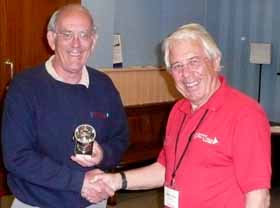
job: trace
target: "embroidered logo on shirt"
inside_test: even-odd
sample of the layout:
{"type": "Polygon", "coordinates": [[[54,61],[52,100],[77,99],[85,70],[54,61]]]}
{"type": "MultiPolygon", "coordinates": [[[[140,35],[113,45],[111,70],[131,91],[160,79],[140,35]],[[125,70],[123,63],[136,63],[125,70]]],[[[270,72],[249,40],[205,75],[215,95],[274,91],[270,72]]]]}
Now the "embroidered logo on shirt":
{"type": "Polygon", "coordinates": [[[205,143],[211,144],[215,144],[219,143],[219,139],[215,137],[214,138],[210,138],[208,135],[201,133],[197,132],[196,134],[195,132],[194,139],[201,139],[201,141],[203,141],[205,143]]]}
{"type": "Polygon", "coordinates": [[[109,113],[107,112],[108,113],[98,112],[90,112],[90,114],[91,118],[95,118],[93,117],[101,119],[105,119],[109,118],[109,113]]]}

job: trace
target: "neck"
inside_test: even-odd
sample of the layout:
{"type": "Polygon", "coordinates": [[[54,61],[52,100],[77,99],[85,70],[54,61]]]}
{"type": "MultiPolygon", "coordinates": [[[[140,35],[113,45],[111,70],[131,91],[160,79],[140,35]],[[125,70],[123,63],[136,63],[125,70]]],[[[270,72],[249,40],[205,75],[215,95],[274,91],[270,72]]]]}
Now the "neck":
{"type": "Polygon", "coordinates": [[[59,77],[60,77],[64,80],[62,81],[69,84],[78,84],[80,82],[82,75],[82,73],[81,72],[77,73],[66,73],[62,71],[62,73],[60,73],[60,72],[56,70],[57,73],[59,77]]]}
{"type": "Polygon", "coordinates": [[[60,79],[62,79],[63,82],[70,84],[76,84],[80,82],[82,75],[82,69],[76,72],[67,71],[61,68],[61,66],[59,66],[54,60],[53,63],[53,67],[56,73],[60,79]]]}
{"type": "Polygon", "coordinates": [[[191,103],[191,111],[193,112],[199,108],[201,106],[199,105],[198,105],[191,103]]]}

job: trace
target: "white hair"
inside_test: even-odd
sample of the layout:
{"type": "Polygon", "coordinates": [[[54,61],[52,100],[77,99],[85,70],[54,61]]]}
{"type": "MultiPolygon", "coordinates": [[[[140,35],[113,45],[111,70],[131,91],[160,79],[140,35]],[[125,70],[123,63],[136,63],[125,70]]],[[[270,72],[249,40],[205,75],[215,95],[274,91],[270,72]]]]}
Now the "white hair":
{"type": "Polygon", "coordinates": [[[205,53],[209,58],[213,59],[219,57],[221,58],[222,54],[216,43],[212,37],[207,31],[204,27],[199,24],[193,23],[189,24],[187,24],[180,27],[173,33],[166,38],[163,43],[162,48],[162,49],[164,53],[164,58],[165,64],[168,70],[170,69],[169,53],[170,49],[171,42],[175,40],[196,40],[201,41],[202,45],[204,48],[205,53]]]}

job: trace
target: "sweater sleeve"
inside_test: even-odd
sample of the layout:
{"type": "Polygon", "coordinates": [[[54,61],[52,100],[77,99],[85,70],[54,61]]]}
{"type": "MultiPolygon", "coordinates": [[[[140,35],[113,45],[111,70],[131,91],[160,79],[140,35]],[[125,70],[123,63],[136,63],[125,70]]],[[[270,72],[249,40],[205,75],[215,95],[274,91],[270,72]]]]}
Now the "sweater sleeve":
{"type": "Polygon", "coordinates": [[[8,173],[14,177],[22,179],[28,182],[53,189],[69,191],[75,191],[80,192],[83,183],[84,173],[69,167],[50,158],[45,154],[39,150],[37,138],[35,115],[36,113],[34,105],[34,97],[31,92],[30,88],[26,89],[28,83],[24,83],[15,79],[10,86],[5,102],[2,125],[2,143],[4,163],[8,171],[8,173]]]}
{"type": "Polygon", "coordinates": [[[103,150],[103,161],[99,164],[99,168],[103,169],[107,169],[115,167],[120,161],[123,154],[128,146],[128,127],[127,118],[120,96],[118,92],[112,84],[112,88],[113,88],[110,92],[108,103],[111,109],[109,115],[110,124],[108,130],[108,137],[101,142],[100,144],[103,150]]]}

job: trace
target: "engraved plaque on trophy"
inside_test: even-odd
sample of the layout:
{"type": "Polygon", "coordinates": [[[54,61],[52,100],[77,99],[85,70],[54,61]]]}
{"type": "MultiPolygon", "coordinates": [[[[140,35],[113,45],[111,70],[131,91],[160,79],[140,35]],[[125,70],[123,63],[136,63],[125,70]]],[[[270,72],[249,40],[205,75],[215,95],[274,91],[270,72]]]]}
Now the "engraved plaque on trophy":
{"type": "Polygon", "coordinates": [[[82,124],[78,126],[77,126],[74,133],[73,139],[75,143],[75,148],[74,150],[76,156],[78,154],[83,155],[92,155],[93,145],[96,137],[96,133],[95,128],[88,124],[82,124]]]}

